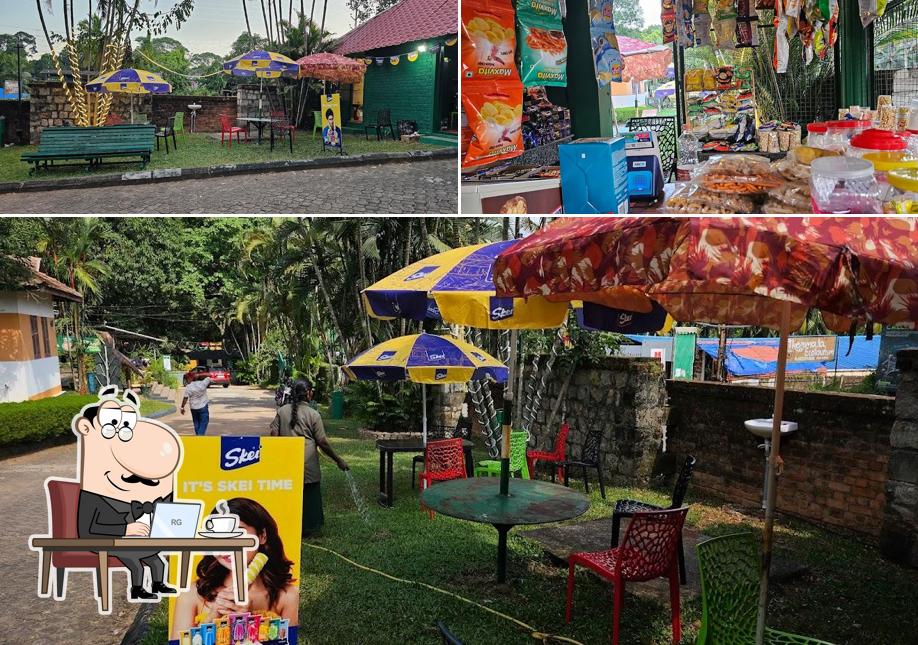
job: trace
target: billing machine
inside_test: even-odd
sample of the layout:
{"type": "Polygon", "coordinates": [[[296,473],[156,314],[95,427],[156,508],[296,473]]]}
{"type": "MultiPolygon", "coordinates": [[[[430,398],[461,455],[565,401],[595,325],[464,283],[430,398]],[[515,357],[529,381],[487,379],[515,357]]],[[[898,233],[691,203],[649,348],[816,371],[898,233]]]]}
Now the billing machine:
{"type": "Polygon", "coordinates": [[[627,176],[628,192],[629,198],[633,201],[656,201],[664,196],[664,181],[657,133],[649,130],[623,132],[621,136],[625,139],[625,144],[628,172],[627,176]]]}

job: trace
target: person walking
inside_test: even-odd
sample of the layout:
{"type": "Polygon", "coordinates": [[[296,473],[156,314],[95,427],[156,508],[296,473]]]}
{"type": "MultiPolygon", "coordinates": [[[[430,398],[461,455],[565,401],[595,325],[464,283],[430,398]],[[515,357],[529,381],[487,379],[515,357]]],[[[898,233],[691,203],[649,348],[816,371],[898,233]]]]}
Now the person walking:
{"type": "Polygon", "coordinates": [[[190,405],[195,435],[200,436],[205,435],[209,422],[209,402],[207,391],[211,383],[211,379],[205,376],[197,379],[186,385],[183,399],[181,404],[180,413],[184,416],[186,404],[190,405]]]}
{"type": "Polygon", "coordinates": [[[312,384],[305,380],[297,380],[293,385],[292,402],[279,407],[270,426],[270,435],[275,436],[291,436],[304,437],[306,441],[304,471],[302,537],[307,538],[320,529],[324,522],[321,492],[321,473],[318,455],[319,450],[333,460],[343,472],[349,469],[347,462],[336,453],[327,440],[321,415],[308,404],[312,393],[312,384]]]}

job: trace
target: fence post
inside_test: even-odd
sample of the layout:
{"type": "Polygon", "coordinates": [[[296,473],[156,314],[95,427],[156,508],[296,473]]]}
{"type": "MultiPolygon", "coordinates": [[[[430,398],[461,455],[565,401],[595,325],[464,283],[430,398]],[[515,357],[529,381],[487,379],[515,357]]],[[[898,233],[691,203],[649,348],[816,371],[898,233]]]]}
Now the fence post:
{"type": "Polygon", "coordinates": [[[872,107],[873,51],[872,27],[865,30],[861,22],[858,0],[839,0],[838,42],[836,55],[837,67],[836,71],[838,100],[838,108],[854,105],[872,107]]]}

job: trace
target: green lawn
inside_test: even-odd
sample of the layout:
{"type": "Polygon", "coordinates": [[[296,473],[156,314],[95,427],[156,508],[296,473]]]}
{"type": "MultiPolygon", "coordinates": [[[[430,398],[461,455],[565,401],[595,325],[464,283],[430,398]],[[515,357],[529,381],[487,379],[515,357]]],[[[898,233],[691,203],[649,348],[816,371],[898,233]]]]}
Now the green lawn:
{"type": "Polygon", "coordinates": [[[141,401],[140,411],[141,415],[145,416],[175,407],[174,403],[167,401],[143,398],[141,401]]]}
{"type": "MultiPolygon", "coordinates": [[[[650,109],[650,106],[642,106],[638,108],[632,107],[624,107],[616,108],[616,114],[618,122],[623,126],[628,119],[637,116],[646,109],[650,109]]],[[[675,108],[664,108],[658,110],[657,116],[676,116],[676,112],[675,108]]]]}
{"type": "MultiPolygon", "coordinates": [[[[232,149],[206,134],[187,134],[185,141],[178,135],[178,150],[172,149],[168,156],[161,142],[160,151],[154,151],[149,169],[205,167],[217,165],[249,163],[290,159],[305,159],[337,156],[331,152],[323,152],[320,136],[313,140],[310,133],[297,132],[293,155],[286,139],[271,152],[266,133],[262,146],[254,145],[255,133],[253,128],[253,144],[233,144],[232,149]]],[[[378,152],[405,152],[436,149],[441,146],[427,144],[410,144],[389,140],[383,141],[367,140],[362,136],[350,136],[344,135],[344,150],[350,156],[378,152]]],[[[0,181],[20,181],[29,179],[29,164],[20,161],[21,154],[35,150],[35,146],[0,148],[0,181]]],[[[44,171],[32,177],[45,179],[89,174],[80,166],[44,171]]],[[[140,163],[132,163],[104,166],[92,174],[116,173],[140,170],[140,163]]]]}
{"type": "MultiPolygon", "coordinates": [[[[544,632],[566,636],[585,644],[608,642],[612,598],[608,587],[589,574],[577,574],[574,624],[565,627],[563,617],[566,569],[552,565],[535,543],[511,532],[508,567],[513,580],[502,588],[494,582],[496,534],[493,528],[438,516],[432,522],[419,509],[417,494],[409,489],[410,457],[396,457],[396,508],[383,510],[374,503],[378,484],[378,455],[371,441],[359,440],[351,422],[327,422],[331,441],[347,460],[370,509],[370,525],[364,524],[356,511],[343,476],[327,459],[322,462],[326,523],[323,535],[306,543],[327,547],[357,562],[401,578],[424,582],[453,592],[522,621],[544,632]]],[[[918,574],[881,560],[875,547],[813,527],[807,523],[781,520],[776,540],[782,556],[810,565],[811,574],[805,579],[773,587],[769,625],[839,643],[911,643],[918,628],[918,616],[910,608],[918,592],[918,574]]],[[[439,643],[433,624],[442,619],[467,645],[535,643],[526,629],[472,606],[421,587],[396,582],[357,568],[328,553],[304,546],[301,580],[301,644],[439,643]]],[[[628,595],[622,622],[622,644],[669,644],[668,606],[628,595]]],[[[709,536],[762,527],[760,522],[743,515],[719,501],[690,497],[689,521],[709,536]]],[[[604,502],[595,491],[587,518],[608,516],[616,498],[626,496],[660,503],[667,500],[668,492],[613,488],[604,502]]],[[[683,643],[694,643],[700,614],[700,601],[683,602],[683,643]]],[[[159,607],[144,645],[161,645],[165,640],[165,609],[159,607]]]]}

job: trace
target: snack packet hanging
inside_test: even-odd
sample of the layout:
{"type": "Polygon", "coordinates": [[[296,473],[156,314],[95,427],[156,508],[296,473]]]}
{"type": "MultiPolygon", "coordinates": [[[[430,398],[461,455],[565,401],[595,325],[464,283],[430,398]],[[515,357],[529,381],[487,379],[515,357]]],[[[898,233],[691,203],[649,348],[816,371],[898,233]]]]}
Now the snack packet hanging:
{"type": "Polygon", "coordinates": [[[564,35],[559,4],[558,0],[518,0],[516,14],[519,30],[520,66],[522,79],[524,86],[556,86],[565,87],[567,83],[566,69],[567,55],[567,43],[564,35]]]}
{"type": "Polygon", "coordinates": [[[501,78],[518,79],[515,61],[516,42],[514,12],[509,0],[464,0],[462,7],[462,62],[463,78],[467,80],[501,78]]]}
{"type": "Polygon", "coordinates": [[[725,50],[731,50],[735,48],[734,42],[734,38],[736,30],[736,14],[735,0],[717,0],[717,7],[714,19],[714,29],[717,41],[717,48],[725,50]]]}
{"type": "Polygon", "coordinates": [[[480,81],[463,84],[462,102],[473,136],[469,144],[469,148],[463,162],[463,167],[469,167],[518,156],[523,153],[522,131],[522,102],[523,88],[519,82],[480,81]]]}
{"type": "Polygon", "coordinates": [[[623,63],[615,30],[612,0],[589,0],[590,34],[594,60],[594,67],[598,85],[602,88],[612,82],[622,82],[623,63]]]}
{"type": "Polygon", "coordinates": [[[684,48],[691,48],[695,46],[695,34],[693,22],[694,12],[694,0],[678,0],[676,16],[677,43],[684,48]]]}
{"type": "Polygon", "coordinates": [[[663,40],[664,44],[673,43],[676,39],[676,24],[677,20],[676,13],[676,0],[662,0],[661,5],[661,19],[663,40]]]}

